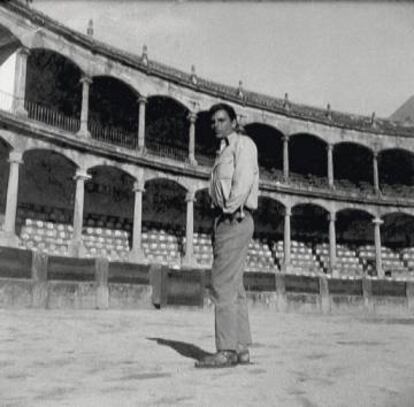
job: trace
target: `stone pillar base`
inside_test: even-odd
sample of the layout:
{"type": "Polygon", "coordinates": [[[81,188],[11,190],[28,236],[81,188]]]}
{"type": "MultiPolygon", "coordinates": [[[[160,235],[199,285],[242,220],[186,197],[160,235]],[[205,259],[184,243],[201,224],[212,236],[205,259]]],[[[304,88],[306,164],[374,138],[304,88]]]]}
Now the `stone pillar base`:
{"type": "Polygon", "coordinates": [[[328,270],[332,277],[337,278],[339,277],[339,270],[335,267],[331,268],[328,269],[330,270],[328,270]]]}
{"type": "Polygon", "coordinates": [[[83,244],[83,242],[74,242],[72,241],[69,246],[68,251],[69,256],[74,257],[84,257],[86,254],[86,249],[83,244]]]}
{"type": "Polygon", "coordinates": [[[184,269],[195,269],[200,268],[200,266],[197,262],[195,258],[192,256],[184,256],[181,263],[181,268],[184,269]]]}
{"type": "Polygon", "coordinates": [[[22,106],[20,106],[15,109],[15,114],[20,117],[27,118],[28,116],[28,111],[22,106]]]}
{"type": "Polygon", "coordinates": [[[193,157],[190,157],[187,161],[190,165],[195,166],[199,165],[198,164],[197,160],[193,157]]]}
{"type": "Polygon", "coordinates": [[[0,230],[0,246],[14,247],[18,247],[20,242],[19,238],[15,233],[2,230],[0,230]]]}
{"type": "Polygon", "coordinates": [[[76,134],[81,137],[84,138],[91,138],[91,132],[90,134],[89,130],[85,129],[80,129],[76,134]]]}
{"type": "Polygon", "coordinates": [[[286,274],[292,273],[293,268],[291,264],[283,264],[281,268],[281,271],[286,274]]]}
{"type": "Polygon", "coordinates": [[[141,249],[134,249],[129,252],[128,260],[132,263],[145,263],[146,258],[143,250],[141,249]]]}

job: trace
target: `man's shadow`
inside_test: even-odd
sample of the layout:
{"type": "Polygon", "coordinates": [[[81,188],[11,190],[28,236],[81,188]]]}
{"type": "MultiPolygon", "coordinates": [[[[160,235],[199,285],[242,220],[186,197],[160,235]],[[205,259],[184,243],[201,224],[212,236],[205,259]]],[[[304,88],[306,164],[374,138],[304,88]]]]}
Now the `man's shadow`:
{"type": "Polygon", "coordinates": [[[200,360],[208,355],[212,355],[212,353],[207,352],[200,348],[192,344],[187,343],[178,341],[171,340],[160,338],[146,338],[149,340],[154,341],[158,344],[168,346],[170,347],[183,356],[197,360],[200,360]]]}

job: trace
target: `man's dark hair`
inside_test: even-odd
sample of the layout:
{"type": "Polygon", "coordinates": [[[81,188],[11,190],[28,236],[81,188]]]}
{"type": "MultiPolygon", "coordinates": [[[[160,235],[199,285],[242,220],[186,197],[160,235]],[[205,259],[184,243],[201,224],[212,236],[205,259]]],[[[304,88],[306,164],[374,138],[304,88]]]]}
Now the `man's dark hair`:
{"type": "Polygon", "coordinates": [[[235,111],[233,107],[225,103],[218,103],[211,106],[211,108],[209,110],[209,114],[210,118],[218,111],[222,110],[226,111],[232,121],[235,120],[237,121],[237,116],[235,111]]]}

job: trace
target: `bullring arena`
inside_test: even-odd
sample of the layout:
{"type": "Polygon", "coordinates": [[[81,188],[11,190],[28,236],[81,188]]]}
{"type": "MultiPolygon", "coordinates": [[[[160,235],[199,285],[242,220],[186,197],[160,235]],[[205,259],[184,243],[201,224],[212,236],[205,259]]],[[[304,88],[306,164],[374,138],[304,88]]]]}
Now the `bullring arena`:
{"type": "MultiPolygon", "coordinates": [[[[318,406],[407,406],[412,405],[412,361],[403,357],[413,344],[408,340],[414,305],[414,214],[413,175],[414,127],[381,118],[360,116],[293,103],[287,95],[278,99],[246,90],[241,82],[235,88],[199,77],[194,67],[187,73],[152,60],[145,45],[139,55],[131,54],[94,39],[92,23],[83,35],[16,0],[0,3],[0,70],[13,66],[13,92],[0,91],[0,301],[2,318],[3,377],[8,384],[2,405],[107,405],[123,399],[127,405],[239,405],[244,399],[248,405],[318,406]],[[241,385],[236,398],[227,400],[224,387],[209,397],[204,379],[221,380],[214,372],[193,380],[182,353],[207,350],[212,338],[208,323],[210,304],[208,293],[212,260],[210,207],[207,190],[209,173],[217,148],[206,113],[211,105],[222,100],[234,106],[240,123],[258,147],[260,171],[259,207],[255,214],[255,234],[250,246],[244,276],[253,313],[253,327],[260,337],[256,344],[257,364],[247,368],[252,382],[237,367],[221,379],[255,384],[251,394],[241,385]],[[126,347],[113,352],[113,363],[126,363],[126,367],[111,370],[110,375],[128,376],[128,385],[111,384],[115,392],[106,399],[96,383],[107,380],[101,374],[89,395],[74,390],[88,370],[87,360],[97,358],[112,335],[126,347]],[[309,346],[309,354],[283,362],[270,350],[284,345],[293,356],[295,347],[309,346]],[[63,361],[70,386],[45,384],[63,361]],[[133,331],[142,324],[146,327],[138,340],[141,354],[133,352],[133,331]],[[126,359],[142,361],[143,376],[134,376],[126,359]],[[89,337],[79,345],[83,360],[70,361],[78,337],[89,337]],[[170,395],[181,380],[193,382],[197,391],[183,387],[173,399],[170,395]],[[150,382],[147,393],[135,393],[131,380],[150,382]],[[42,372],[44,392],[34,390],[36,365],[42,372]],[[151,364],[151,359],[158,351],[173,368],[151,364]],[[311,382],[312,371],[329,359],[317,384],[311,382]],[[267,398],[259,398],[273,381],[284,390],[278,395],[272,390],[267,398]],[[30,341],[33,336],[54,349],[48,361],[46,350],[30,341]],[[103,335],[102,343],[88,336],[93,327],[103,335]],[[381,363],[374,355],[383,344],[386,355],[381,363]],[[67,356],[59,355],[58,342],[69,348],[67,356]],[[305,333],[312,338],[307,345],[296,338],[305,333]],[[53,334],[44,336],[49,323],[57,327],[53,334]],[[349,394],[356,385],[362,392],[361,398],[349,394]],[[350,360],[342,349],[355,346],[350,360]],[[279,364],[290,367],[285,374],[274,367],[279,364]],[[186,342],[199,323],[201,332],[186,342]],[[29,342],[37,354],[23,351],[29,342]],[[316,332],[325,332],[322,342],[315,339],[316,332]],[[366,357],[367,372],[357,361],[366,357]],[[369,383],[362,391],[358,380],[369,383]],[[25,357],[11,356],[18,349],[25,357]],[[28,387],[20,382],[28,377],[28,387]],[[120,332],[127,332],[124,343],[120,332]],[[383,375],[375,374],[385,366],[383,375]]],[[[107,367],[111,363],[111,353],[104,358],[107,367]]]]}

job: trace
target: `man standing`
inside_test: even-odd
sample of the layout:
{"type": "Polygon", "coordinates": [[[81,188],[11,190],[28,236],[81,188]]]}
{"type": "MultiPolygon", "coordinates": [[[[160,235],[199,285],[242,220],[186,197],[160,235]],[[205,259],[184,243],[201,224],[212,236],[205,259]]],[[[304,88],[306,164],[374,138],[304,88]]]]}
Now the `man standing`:
{"type": "Polygon", "coordinates": [[[224,103],[220,103],[210,107],[211,126],[220,142],[220,149],[211,172],[209,193],[216,212],[214,223],[213,238],[212,294],[215,307],[215,334],[217,353],[206,357],[196,363],[196,367],[203,368],[227,367],[250,362],[248,346],[252,343],[247,309],[246,296],[243,284],[243,272],[249,244],[253,235],[254,227],[252,215],[253,210],[257,209],[259,175],[256,146],[250,138],[237,132],[237,120],[235,112],[231,106],[224,103]]]}

